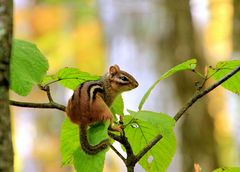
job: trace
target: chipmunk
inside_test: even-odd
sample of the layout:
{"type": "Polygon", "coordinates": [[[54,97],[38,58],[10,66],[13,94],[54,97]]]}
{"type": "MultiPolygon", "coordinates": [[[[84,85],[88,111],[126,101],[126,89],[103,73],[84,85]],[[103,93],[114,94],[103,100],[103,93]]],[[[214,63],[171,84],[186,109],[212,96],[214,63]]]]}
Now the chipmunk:
{"type": "Polygon", "coordinates": [[[80,143],[83,151],[89,154],[96,154],[109,146],[109,139],[102,140],[101,142],[96,145],[91,145],[88,140],[87,135],[87,131],[89,126],[93,124],[98,122],[102,122],[110,120],[110,124],[109,129],[114,130],[121,130],[118,128],[113,128],[113,117],[111,112],[109,108],[113,102],[116,97],[121,93],[135,88],[138,86],[138,83],[133,76],[126,72],[121,70],[118,65],[114,65],[109,68],[109,71],[98,80],[94,81],[87,81],[78,86],[69,100],[67,105],[66,112],[72,122],[79,125],[80,133],[80,143]]]}

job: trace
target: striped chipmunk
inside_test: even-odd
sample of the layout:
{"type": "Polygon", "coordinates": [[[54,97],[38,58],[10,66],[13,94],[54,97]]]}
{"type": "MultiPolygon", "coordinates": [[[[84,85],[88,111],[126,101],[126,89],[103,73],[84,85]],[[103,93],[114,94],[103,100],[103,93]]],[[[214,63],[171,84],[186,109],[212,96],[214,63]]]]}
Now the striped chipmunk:
{"type": "Polygon", "coordinates": [[[95,145],[91,145],[88,140],[87,134],[88,126],[95,123],[110,120],[109,130],[122,131],[120,126],[114,128],[113,123],[113,117],[111,112],[109,108],[113,102],[116,97],[121,93],[125,91],[131,90],[137,87],[138,83],[134,77],[128,73],[124,71],[120,70],[119,65],[114,65],[109,68],[109,71],[98,80],[94,81],[87,81],[78,86],[69,100],[67,105],[66,112],[72,122],[79,125],[80,133],[80,142],[82,150],[88,154],[96,154],[106,148],[110,145],[109,139],[102,140],[101,142],[95,145]]]}

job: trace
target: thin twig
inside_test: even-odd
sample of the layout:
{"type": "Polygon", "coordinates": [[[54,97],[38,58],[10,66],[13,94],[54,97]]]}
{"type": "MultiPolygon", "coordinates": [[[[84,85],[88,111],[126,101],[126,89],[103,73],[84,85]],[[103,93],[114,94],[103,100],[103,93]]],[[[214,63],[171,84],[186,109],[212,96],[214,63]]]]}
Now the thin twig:
{"type": "Polygon", "coordinates": [[[34,108],[42,108],[53,109],[57,109],[63,111],[65,111],[66,106],[65,108],[65,106],[54,102],[46,103],[36,103],[26,102],[22,102],[11,100],[9,101],[10,105],[21,107],[34,108]]]}
{"type": "Polygon", "coordinates": [[[221,79],[206,89],[201,91],[197,91],[191,99],[178,111],[174,117],[175,121],[178,121],[181,117],[192,105],[193,104],[199,99],[217,87],[227,80],[239,71],[240,71],[240,66],[237,67],[229,73],[226,75],[221,79]]]}
{"type": "Polygon", "coordinates": [[[147,144],[140,152],[136,155],[135,160],[137,162],[149,151],[152,147],[158,143],[158,141],[160,141],[161,140],[163,136],[159,134],[160,135],[158,135],[153,139],[152,140],[152,141],[147,144]]]}
{"type": "Polygon", "coordinates": [[[21,107],[36,108],[40,108],[57,109],[63,111],[65,111],[66,107],[65,106],[55,102],[54,101],[51,95],[50,88],[49,86],[43,86],[39,84],[40,85],[38,85],[40,89],[46,92],[49,102],[50,103],[38,103],[26,102],[22,102],[11,100],[9,100],[10,105],[18,106],[21,107]]]}
{"type": "Polygon", "coordinates": [[[46,92],[48,99],[50,103],[54,102],[52,96],[51,95],[50,88],[47,84],[46,86],[38,85],[40,89],[46,92]]]}
{"type": "Polygon", "coordinates": [[[125,164],[125,162],[126,160],[120,152],[112,145],[110,145],[110,148],[122,159],[125,164]]]}
{"type": "Polygon", "coordinates": [[[51,97],[50,87],[48,86],[46,86],[46,91],[48,99],[50,103],[54,102],[52,96],[51,97]]]}

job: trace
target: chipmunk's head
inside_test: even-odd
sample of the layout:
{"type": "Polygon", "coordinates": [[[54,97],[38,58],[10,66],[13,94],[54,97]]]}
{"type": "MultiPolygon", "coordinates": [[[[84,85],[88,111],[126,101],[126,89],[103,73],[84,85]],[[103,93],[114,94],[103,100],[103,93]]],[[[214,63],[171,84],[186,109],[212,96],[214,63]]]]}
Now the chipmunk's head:
{"type": "Polygon", "coordinates": [[[131,90],[137,87],[138,85],[138,83],[134,77],[128,73],[124,71],[120,70],[119,66],[117,65],[113,65],[115,66],[110,66],[109,70],[108,75],[112,89],[119,93],[126,91],[131,90]]]}

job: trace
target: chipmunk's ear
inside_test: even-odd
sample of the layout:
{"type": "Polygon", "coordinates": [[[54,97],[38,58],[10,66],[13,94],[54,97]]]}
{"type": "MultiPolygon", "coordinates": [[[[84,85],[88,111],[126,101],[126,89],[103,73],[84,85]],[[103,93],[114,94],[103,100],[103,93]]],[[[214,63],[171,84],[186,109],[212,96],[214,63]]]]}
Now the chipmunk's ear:
{"type": "Polygon", "coordinates": [[[109,71],[110,74],[113,75],[114,75],[120,71],[120,69],[118,65],[113,65],[115,66],[110,66],[109,71]]]}

